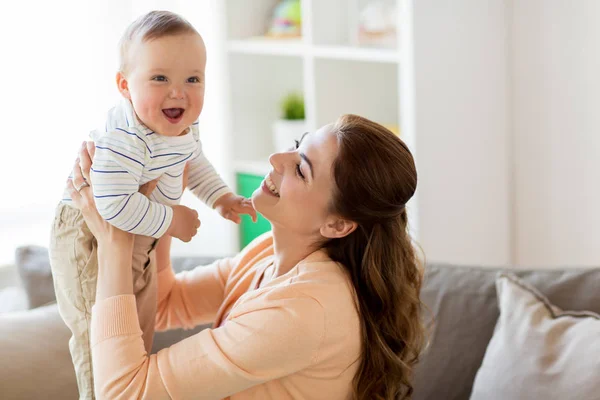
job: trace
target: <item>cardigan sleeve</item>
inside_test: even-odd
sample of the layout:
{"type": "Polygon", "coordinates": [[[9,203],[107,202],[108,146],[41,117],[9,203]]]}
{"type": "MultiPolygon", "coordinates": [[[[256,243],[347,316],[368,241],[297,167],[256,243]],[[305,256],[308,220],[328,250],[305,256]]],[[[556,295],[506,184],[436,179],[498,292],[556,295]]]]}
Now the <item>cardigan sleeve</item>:
{"type": "Polygon", "coordinates": [[[220,399],[242,391],[250,387],[294,373],[313,365],[318,359],[319,350],[325,335],[325,313],[319,302],[313,298],[286,288],[278,288],[270,291],[268,295],[251,298],[232,310],[226,322],[218,329],[207,329],[149,357],[145,351],[137,316],[135,299],[133,295],[114,296],[95,304],[92,314],[92,356],[96,396],[100,399],[220,399]]]}
{"type": "Polygon", "coordinates": [[[225,298],[228,283],[236,279],[231,276],[236,274],[236,268],[255,265],[264,256],[270,253],[264,251],[272,247],[272,235],[268,232],[256,238],[234,257],[219,260],[208,266],[200,266],[190,271],[184,271],[175,275],[171,267],[164,268],[158,275],[158,300],[155,328],[161,330],[180,328],[190,329],[198,325],[213,322],[219,309],[225,298]]]}
{"type": "Polygon", "coordinates": [[[163,269],[158,276],[158,301],[155,327],[157,331],[179,328],[190,329],[197,325],[214,321],[219,308],[224,300],[226,282],[232,266],[236,261],[233,257],[219,260],[208,266],[200,266],[190,271],[184,271],[175,275],[171,266],[163,269]]]}

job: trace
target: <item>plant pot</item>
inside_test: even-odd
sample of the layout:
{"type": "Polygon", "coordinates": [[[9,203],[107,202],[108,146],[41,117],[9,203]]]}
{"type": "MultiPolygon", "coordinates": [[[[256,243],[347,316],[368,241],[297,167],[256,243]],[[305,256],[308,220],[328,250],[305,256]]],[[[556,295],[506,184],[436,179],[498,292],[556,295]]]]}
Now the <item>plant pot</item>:
{"type": "Polygon", "coordinates": [[[276,152],[282,152],[288,150],[294,146],[294,140],[299,140],[307,130],[306,124],[306,120],[276,120],[273,125],[273,144],[276,152]]]}

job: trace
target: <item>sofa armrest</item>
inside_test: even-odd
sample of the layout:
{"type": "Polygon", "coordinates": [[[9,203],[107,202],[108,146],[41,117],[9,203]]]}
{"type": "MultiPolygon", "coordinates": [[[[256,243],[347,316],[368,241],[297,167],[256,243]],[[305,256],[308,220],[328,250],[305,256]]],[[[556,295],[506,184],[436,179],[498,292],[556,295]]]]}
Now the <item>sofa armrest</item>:
{"type": "Polygon", "coordinates": [[[15,400],[36,399],[78,399],[78,392],[74,370],[70,355],[68,343],[70,333],[60,317],[57,306],[54,304],[26,311],[0,314],[0,386],[3,398],[15,400]]]}

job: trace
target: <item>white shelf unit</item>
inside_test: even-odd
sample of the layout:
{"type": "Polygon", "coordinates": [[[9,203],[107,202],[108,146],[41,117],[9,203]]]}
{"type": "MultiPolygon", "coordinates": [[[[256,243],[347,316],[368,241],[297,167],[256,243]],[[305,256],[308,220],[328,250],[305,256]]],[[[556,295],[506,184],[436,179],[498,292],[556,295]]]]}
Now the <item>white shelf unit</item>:
{"type": "MultiPolygon", "coordinates": [[[[361,0],[340,0],[330,1],[302,0],[303,33],[301,38],[275,39],[264,37],[272,11],[278,2],[274,0],[254,0],[250,3],[243,0],[226,0],[224,14],[230,95],[231,126],[233,143],[234,170],[240,172],[265,173],[270,169],[266,158],[273,152],[271,125],[279,116],[279,105],[283,96],[291,91],[301,92],[304,97],[308,128],[312,131],[346,113],[359,114],[386,125],[401,126],[401,104],[411,103],[410,97],[400,101],[401,54],[398,48],[361,47],[353,45],[353,30],[348,21],[355,19],[359,8],[366,3],[361,0]]],[[[402,137],[407,143],[414,144],[411,129],[401,127],[402,137]]],[[[398,26],[409,26],[398,12],[398,26]]],[[[416,217],[416,202],[412,202],[412,216],[416,217]]],[[[416,232],[417,218],[410,222],[416,232]]]]}
{"type": "Polygon", "coordinates": [[[408,206],[412,232],[425,251],[428,260],[487,265],[505,265],[510,263],[510,160],[508,153],[507,93],[503,89],[506,85],[506,65],[501,62],[504,52],[502,0],[492,1],[499,12],[490,14],[486,5],[468,0],[460,0],[442,6],[434,0],[396,0],[397,44],[395,48],[369,48],[356,46],[353,23],[366,0],[301,0],[303,29],[301,39],[264,39],[276,0],[225,0],[218,5],[224,32],[225,71],[228,88],[228,127],[235,171],[262,175],[269,171],[268,156],[273,151],[272,124],[279,116],[280,101],[289,91],[298,91],[304,95],[308,129],[313,130],[345,113],[356,113],[386,125],[396,125],[416,158],[419,180],[418,192],[408,206]]]}

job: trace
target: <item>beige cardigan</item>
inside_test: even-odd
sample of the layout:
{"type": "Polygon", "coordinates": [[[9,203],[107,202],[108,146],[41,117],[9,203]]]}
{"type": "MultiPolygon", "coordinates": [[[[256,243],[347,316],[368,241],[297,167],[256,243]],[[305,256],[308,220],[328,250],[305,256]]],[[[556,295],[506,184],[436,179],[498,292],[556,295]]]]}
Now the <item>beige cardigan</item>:
{"type": "Polygon", "coordinates": [[[202,323],[214,322],[215,328],[205,330],[151,356],[146,355],[138,321],[134,295],[124,295],[108,298],[94,305],[92,315],[92,349],[96,394],[99,399],[275,399],[326,399],[330,400],[351,398],[353,378],[358,368],[360,355],[360,327],[351,284],[341,266],[328,258],[323,250],[313,253],[285,274],[256,290],[258,278],[273,259],[272,235],[268,233],[256,239],[234,258],[220,260],[211,265],[175,275],[170,267],[159,274],[157,329],[190,328],[202,323]]]}

